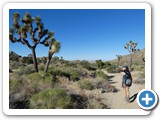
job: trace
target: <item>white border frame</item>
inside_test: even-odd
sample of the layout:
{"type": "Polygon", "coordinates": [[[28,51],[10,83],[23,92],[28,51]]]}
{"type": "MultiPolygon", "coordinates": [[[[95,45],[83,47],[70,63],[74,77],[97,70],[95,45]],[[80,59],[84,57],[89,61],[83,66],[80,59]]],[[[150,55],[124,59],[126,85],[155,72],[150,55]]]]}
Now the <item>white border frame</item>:
{"type": "Polygon", "coordinates": [[[145,3],[8,3],[3,6],[3,112],[7,115],[147,115],[151,112],[149,111],[145,111],[141,109],[82,109],[31,109],[9,109],[9,9],[145,9],[145,60],[146,58],[145,67],[145,89],[151,89],[151,7],[149,4],[145,3]]]}

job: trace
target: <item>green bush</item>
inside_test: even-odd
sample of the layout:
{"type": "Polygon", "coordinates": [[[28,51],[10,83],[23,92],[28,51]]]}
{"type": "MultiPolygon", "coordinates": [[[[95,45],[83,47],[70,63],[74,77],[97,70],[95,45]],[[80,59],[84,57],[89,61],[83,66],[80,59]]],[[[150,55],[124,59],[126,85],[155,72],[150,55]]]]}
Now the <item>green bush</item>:
{"type": "Polygon", "coordinates": [[[45,89],[52,88],[52,76],[51,75],[47,75],[47,74],[42,75],[39,73],[33,73],[26,76],[27,77],[26,81],[29,87],[35,89],[37,92],[45,89]]]}
{"type": "Polygon", "coordinates": [[[40,92],[32,96],[30,100],[30,108],[33,109],[65,109],[70,107],[71,103],[71,97],[68,95],[67,94],[64,90],[56,88],[55,89],[51,89],[43,91],[40,92]]]}
{"type": "Polygon", "coordinates": [[[63,76],[68,78],[69,80],[74,81],[78,81],[79,80],[79,76],[80,76],[78,72],[72,69],[68,69],[64,70],[65,69],[61,70],[63,69],[53,69],[49,71],[51,75],[58,76],[63,76]]]}
{"type": "Polygon", "coordinates": [[[22,65],[20,62],[12,61],[10,59],[9,64],[9,68],[12,69],[18,69],[19,66],[23,66],[22,65]]]}
{"type": "Polygon", "coordinates": [[[73,70],[72,70],[70,71],[69,72],[70,76],[70,80],[74,81],[78,81],[79,79],[79,75],[80,77],[79,73],[73,70]]]}
{"type": "Polygon", "coordinates": [[[67,72],[63,70],[59,69],[51,69],[53,70],[49,70],[49,72],[51,75],[58,76],[63,76],[69,78],[70,78],[70,74],[67,72]]]}
{"type": "Polygon", "coordinates": [[[100,69],[104,69],[106,67],[105,64],[101,61],[103,60],[96,60],[97,67],[100,69]]]}
{"type": "Polygon", "coordinates": [[[109,73],[119,73],[121,70],[122,69],[113,64],[111,64],[106,67],[106,68],[109,73]]]}
{"type": "Polygon", "coordinates": [[[98,77],[106,80],[107,79],[107,75],[102,71],[97,71],[96,74],[98,77]]]}
{"type": "Polygon", "coordinates": [[[146,68],[144,67],[146,66],[142,65],[137,64],[139,65],[134,64],[133,66],[132,64],[132,69],[136,71],[142,71],[146,68]]]}
{"type": "Polygon", "coordinates": [[[29,64],[33,64],[33,60],[32,57],[21,57],[20,61],[23,63],[29,64]]]}
{"type": "Polygon", "coordinates": [[[65,67],[71,67],[76,68],[77,67],[77,63],[75,62],[64,60],[62,60],[61,63],[64,64],[65,67]]]}
{"type": "Polygon", "coordinates": [[[96,67],[94,67],[87,61],[83,60],[82,62],[81,60],[79,64],[84,68],[88,70],[92,70],[95,71],[96,69],[96,67]]]}
{"type": "Polygon", "coordinates": [[[9,54],[9,60],[18,62],[20,57],[21,57],[21,56],[12,51],[10,51],[9,54]]]}
{"type": "Polygon", "coordinates": [[[25,75],[30,74],[35,72],[32,66],[20,66],[16,72],[15,73],[21,76],[21,75],[25,75]]]}
{"type": "Polygon", "coordinates": [[[93,90],[94,88],[94,86],[87,80],[82,80],[78,81],[78,83],[81,89],[93,90]]]}
{"type": "Polygon", "coordinates": [[[44,66],[45,68],[44,64],[40,64],[39,66],[39,70],[42,71],[44,71],[44,66]]]}
{"type": "Polygon", "coordinates": [[[22,86],[23,85],[21,80],[10,80],[9,83],[9,90],[10,92],[14,91],[15,92],[19,90],[22,86]]]}

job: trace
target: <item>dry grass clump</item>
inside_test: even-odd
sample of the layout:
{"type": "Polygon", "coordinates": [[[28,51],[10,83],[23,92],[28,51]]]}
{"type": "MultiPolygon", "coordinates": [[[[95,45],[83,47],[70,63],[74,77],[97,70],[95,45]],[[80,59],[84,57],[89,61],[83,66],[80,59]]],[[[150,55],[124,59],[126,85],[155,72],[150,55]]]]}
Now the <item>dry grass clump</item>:
{"type": "Polygon", "coordinates": [[[78,84],[81,89],[92,90],[94,89],[94,87],[89,80],[86,79],[78,81],[78,84]]]}
{"type": "Polygon", "coordinates": [[[30,108],[33,109],[63,109],[70,108],[71,104],[72,104],[71,101],[71,97],[68,95],[67,94],[63,89],[55,88],[53,89],[51,89],[45,90],[33,95],[30,100],[30,108]]]}

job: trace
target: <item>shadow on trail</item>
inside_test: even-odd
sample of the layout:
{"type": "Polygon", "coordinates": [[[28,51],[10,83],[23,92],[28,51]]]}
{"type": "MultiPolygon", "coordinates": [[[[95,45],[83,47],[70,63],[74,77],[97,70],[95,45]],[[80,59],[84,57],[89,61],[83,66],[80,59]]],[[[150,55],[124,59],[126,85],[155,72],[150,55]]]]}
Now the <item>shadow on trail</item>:
{"type": "Polygon", "coordinates": [[[130,102],[134,102],[137,97],[138,93],[134,94],[131,98],[130,96],[130,102]]]}
{"type": "Polygon", "coordinates": [[[111,76],[107,76],[107,81],[111,84],[118,83],[116,82],[111,78],[113,78],[115,77],[115,75],[109,75],[111,76]]]}
{"type": "Polygon", "coordinates": [[[111,84],[118,83],[116,82],[111,79],[108,79],[110,80],[106,80],[111,84]]]}
{"type": "Polygon", "coordinates": [[[110,75],[106,77],[109,79],[111,79],[116,76],[114,75],[110,75]]]}

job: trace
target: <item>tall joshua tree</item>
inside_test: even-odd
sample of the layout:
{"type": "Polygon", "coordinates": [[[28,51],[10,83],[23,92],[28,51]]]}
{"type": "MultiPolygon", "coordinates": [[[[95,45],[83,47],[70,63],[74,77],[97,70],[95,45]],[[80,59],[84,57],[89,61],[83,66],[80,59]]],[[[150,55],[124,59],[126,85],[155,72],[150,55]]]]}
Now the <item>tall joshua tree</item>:
{"type": "Polygon", "coordinates": [[[47,60],[45,67],[45,70],[43,71],[47,72],[48,70],[49,65],[52,58],[53,54],[59,52],[59,51],[61,47],[61,46],[60,42],[56,41],[53,37],[53,39],[51,39],[49,46],[49,48],[47,60]]]}
{"type": "Polygon", "coordinates": [[[138,44],[138,42],[129,41],[129,43],[128,43],[123,47],[128,50],[130,54],[130,69],[132,67],[132,63],[133,55],[138,51],[140,51],[140,49],[136,49],[136,48],[138,44]]]}
{"type": "Polygon", "coordinates": [[[34,65],[35,71],[38,72],[38,68],[36,56],[36,51],[35,51],[38,44],[42,44],[47,47],[49,44],[50,39],[54,39],[53,38],[54,33],[49,31],[48,29],[44,29],[44,24],[43,24],[41,19],[40,16],[38,16],[35,18],[32,17],[29,12],[26,12],[24,16],[20,19],[20,14],[16,12],[13,15],[13,24],[11,28],[10,27],[9,35],[9,39],[10,39],[12,43],[18,42],[22,44],[27,46],[32,52],[32,57],[34,65]]]}
{"type": "Polygon", "coordinates": [[[122,58],[122,56],[120,55],[116,55],[116,56],[118,60],[118,67],[120,63],[120,61],[122,58]]]}

